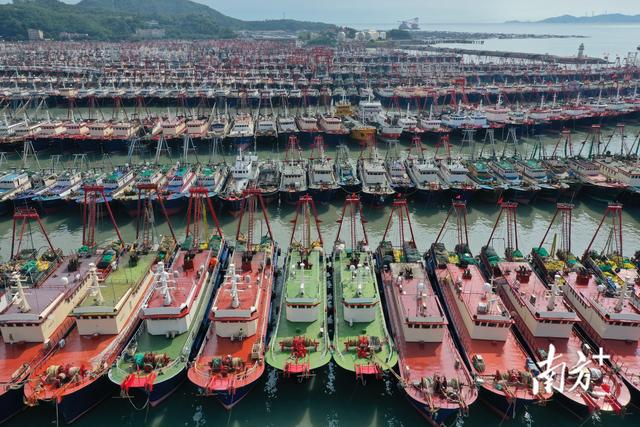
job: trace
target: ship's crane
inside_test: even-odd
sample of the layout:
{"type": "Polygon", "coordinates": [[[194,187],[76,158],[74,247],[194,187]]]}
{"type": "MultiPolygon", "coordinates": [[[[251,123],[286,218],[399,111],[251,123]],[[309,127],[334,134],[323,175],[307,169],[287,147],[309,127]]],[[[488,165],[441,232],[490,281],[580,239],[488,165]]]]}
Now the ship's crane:
{"type": "Polygon", "coordinates": [[[259,204],[267,230],[269,237],[273,242],[273,234],[270,225],[265,204],[260,190],[256,188],[244,189],[242,196],[242,207],[240,213],[236,234],[236,242],[245,240],[247,249],[249,249],[253,243],[255,223],[255,214],[259,204]],[[247,231],[245,236],[241,233],[245,215],[247,222],[247,231]]]}
{"type": "Polygon", "coordinates": [[[514,257],[520,253],[518,244],[517,221],[516,211],[518,204],[514,202],[502,202],[500,211],[486,245],[485,247],[491,246],[492,241],[501,219],[504,214],[506,217],[506,231],[505,256],[508,261],[513,261],[514,257]]]}
{"type": "Polygon", "coordinates": [[[11,259],[15,259],[19,256],[27,227],[29,230],[30,235],[31,233],[31,221],[36,221],[53,255],[59,258],[58,253],[55,249],[36,210],[32,208],[19,208],[14,212],[13,218],[11,252],[11,259]],[[19,234],[16,236],[17,227],[20,222],[20,227],[19,234]]]}
{"type": "Polygon", "coordinates": [[[606,221],[609,220],[611,225],[610,233],[609,235],[603,252],[613,253],[622,256],[623,254],[623,243],[622,220],[622,205],[617,203],[613,203],[608,205],[600,222],[591,240],[584,253],[583,258],[587,258],[601,229],[606,221]]]}
{"type": "Polygon", "coordinates": [[[139,248],[148,248],[152,245],[154,229],[155,225],[152,200],[154,195],[156,196],[162,212],[169,228],[173,241],[177,241],[171,222],[165,208],[162,192],[158,190],[157,184],[148,184],[140,183],[136,185],[137,191],[137,210],[136,239],[139,248]]]}
{"type": "Polygon", "coordinates": [[[339,220],[337,221],[339,225],[338,231],[336,237],[336,243],[340,241],[341,232],[346,218],[348,218],[349,224],[351,250],[356,250],[359,242],[363,246],[368,245],[368,239],[365,224],[367,222],[362,213],[361,203],[358,195],[353,194],[346,197],[345,203],[339,220]],[[358,222],[362,230],[362,240],[358,241],[358,222]]]}
{"type": "Polygon", "coordinates": [[[207,207],[214,222],[215,230],[218,235],[222,237],[223,235],[207,188],[203,187],[193,187],[190,190],[187,214],[186,237],[192,236],[192,247],[198,248],[201,243],[208,243],[208,239],[207,220],[207,207]],[[204,229],[200,228],[204,225],[204,229]]]}
{"type": "Polygon", "coordinates": [[[83,200],[83,232],[82,245],[87,248],[90,252],[94,251],[97,245],[95,237],[95,233],[96,221],[98,217],[98,201],[102,201],[106,208],[108,214],[121,245],[124,246],[124,242],[107,198],[104,192],[104,186],[100,185],[83,185],[83,191],[84,195],[83,200]]]}
{"type": "Polygon", "coordinates": [[[292,232],[289,245],[291,246],[295,245],[302,248],[307,251],[311,251],[313,244],[318,243],[321,247],[323,242],[320,226],[321,221],[319,220],[315,204],[311,196],[307,195],[303,195],[296,203],[296,213],[292,223],[293,223],[292,232]],[[312,240],[312,234],[311,230],[312,224],[312,214],[316,230],[316,240],[312,240]],[[300,216],[302,225],[301,230],[301,237],[297,236],[298,225],[300,221],[300,216]]]}
{"type": "Polygon", "coordinates": [[[454,200],[450,209],[447,214],[434,243],[439,243],[448,222],[452,214],[455,214],[456,218],[456,223],[457,241],[456,252],[459,252],[459,248],[465,251],[468,246],[469,239],[468,235],[466,202],[462,200],[454,200]]]}
{"type": "Polygon", "coordinates": [[[415,239],[412,224],[410,218],[407,201],[403,198],[397,198],[393,201],[392,210],[388,220],[382,240],[387,242],[387,237],[393,228],[394,222],[393,220],[395,216],[398,229],[398,233],[400,245],[397,247],[402,247],[407,240],[405,240],[406,231],[405,224],[408,229],[410,236],[409,242],[415,242],[415,239]]]}

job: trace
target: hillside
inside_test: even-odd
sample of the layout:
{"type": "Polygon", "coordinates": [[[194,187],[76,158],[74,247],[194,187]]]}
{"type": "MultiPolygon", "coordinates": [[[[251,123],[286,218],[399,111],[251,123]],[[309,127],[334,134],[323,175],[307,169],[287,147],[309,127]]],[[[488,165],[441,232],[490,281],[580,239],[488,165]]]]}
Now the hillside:
{"type": "Polygon", "coordinates": [[[510,21],[507,23],[538,23],[561,24],[633,24],[640,23],[640,15],[608,14],[601,14],[603,15],[585,16],[562,15],[560,16],[547,18],[539,21],[510,21]]]}
{"type": "Polygon", "coordinates": [[[333,25],[328,24],[288,20],[244,21],[227,16],[205,5],[188,0],[83,0],[74,5],[63,3],[57,0],[14,0],[13,4],[0,5],[0,37],[9,40],[27,39],[27,28],[41,29],[47,38],[58,38],[61,32],[86,34],[89,39],[102,40],[120,40],[134,38],[137,29],[160,28],[164,30],[166,38],[228,38],[234,36],[234,30],[306,30],[319,31],[333,29],[333,25]]]}

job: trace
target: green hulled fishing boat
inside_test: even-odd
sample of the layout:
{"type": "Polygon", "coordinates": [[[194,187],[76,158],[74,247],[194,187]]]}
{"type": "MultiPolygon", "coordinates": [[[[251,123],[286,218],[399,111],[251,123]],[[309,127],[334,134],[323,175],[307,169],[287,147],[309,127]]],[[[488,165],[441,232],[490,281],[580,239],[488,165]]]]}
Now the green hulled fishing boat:
{"type": "Polygon", "coordinates": [[[395,366],[397,362],[397,355],[392,338],[387,330],[374,268],[373,256],[369,248],[359,198],[352,196],[347,198],[342,214],[340,225],[334,247],[332,264],[333,272],[333,299],[335,306],[335,319],[333,344],[334,350],[333,358],[338,365],[345,369],[356,373],[357,377],[361,378],[365,375],[379,375],[395,366]],[[346,217],[350,219],[351,240],[349,248],[339,237],[346,217]],[[363,233],[362,240],[357,240],[358,217],[363,233]]]}
{"type": "Polygon", "coordinates": [[[198,226],[206,217],[206,209],[193,206],[204,203],[208,190],[202,189],[198,196],[190,198],[189,215],[192,220],[188,222],[186,237],[170,264],[158,263],[155,273],[153,290],[143,305],[141,311],[142,323],[109,372],[110,380],[121,387],[122,396],[129,397],[140,395],[153,406],[161,402],[173,392],[184,380],[193,349],[198,348],[206,329],[200,326],[208,322],[207,310],[227,255],[227,248],[210,201],[209,206],[216,225],[215,232],[209,237],[206,227],[198,226]],[[199,235],[202,230],[204,237],[199,235]]]}
{"type": "Polygon", "coordinates": [[[326,263],[318,220],[313,202],[310,196],[302,196],[298,202],[288,253],[285,262],[285,272],[275,333],[271,339],[266,356],[267,363],[288,375],[295,374],[306,376],[313,370],[323,366],[331,360],[330,343],[327,328],[327,306],[326,263]],[[317,240],[311,240],[311,218],[313,214],[317,232],[317,240]],[[296,239],[296,230],[299,220],[301,224],[302,239],[296,239]]]}

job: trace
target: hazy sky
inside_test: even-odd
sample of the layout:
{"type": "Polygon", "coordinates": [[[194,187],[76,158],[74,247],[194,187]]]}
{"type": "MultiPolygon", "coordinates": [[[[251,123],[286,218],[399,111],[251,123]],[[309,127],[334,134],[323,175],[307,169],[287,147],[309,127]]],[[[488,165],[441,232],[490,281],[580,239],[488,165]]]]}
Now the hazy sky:
{"type": "Polygon", "coordinates": [[[640,14],[640,0],[436,0],[285,0],[198,0],[234,17],[245,19],[281,18],[284,13],[287,18],[310,20],[318,20],[335,23],[386,23],[418,16],[422,22],[501,22],[512,19],[533,20],[564,14],[581,15],[595,13],[615,13],[640,14]]]}
{"type": "MultiPolygon", "coordinates": [[[[422,22],[456,23],[475,22],[502,22],[506,20],[536,20],[563,14],[582,15],[588,14],[613,13],[640,14],[640,0],[255,0],[194,0],[208,5],[228,15],[243,19],[270,19],[283,17],[304,20],[314,20],[342,24],[373,23],[393,23],[399,20],[418,16],[422,22]]],[[[80,0],[63,0],[69,3],[76,3],[80,0]]],[[[6,3],[10,0],[0,0],[0,3],[6,3]]]]}

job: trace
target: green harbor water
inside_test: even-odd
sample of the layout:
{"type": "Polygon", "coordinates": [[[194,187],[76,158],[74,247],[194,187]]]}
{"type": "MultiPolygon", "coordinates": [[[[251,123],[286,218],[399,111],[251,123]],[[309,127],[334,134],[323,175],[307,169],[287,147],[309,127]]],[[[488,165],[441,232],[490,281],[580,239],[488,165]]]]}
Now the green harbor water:
{"type": "MultiPolygon", "coordinates": [[[[187,382],[169,399],[156,408],[135,409],[141,403],[115,397],[108,399],[74,424],[79,427],[134,426],[164,427],[171,426],[408,426],[425,425],[425,420],[409,405],[393,376],[387,376],[381,381],[370,379],[363,383],[356,381],[355,377],[332,364],[317,371],[313,378],[302,382],[280,377],[270,368],[248,396],[229,413],[216,400],[195,396],[196,390],[187,382]]],[[[542,406],[532,406],[512,420],[504,422],[479,401],[470,408],[469,417],[451,421],[452,425],[463,426],[536,426],[598,425],[637,426],[640,422],[640,409],[631,406],[622,417],[595,416],[587,420],[577,420],[555,402],[542,406]]],[[[70,207],[63,212],[42,218],[54,245],[68,253],[81,245],[82,225],[79,207],[70,207]]],[[[535,203],[518,209],[520,249],[525,252],[538,245],[554,212],[554,206],[546,203],[535,203]]],[[[444,220],[449,206],[428,206],[412,200],[409,206],[418,247],[423,252],[433,242],[444,220]]],[[[579,254],[585,249],[603,213],[605,205],[581,199],[573,201],[576,205],[573,216],[573,252],[579,254]]],[[[469,236],[472,250],[476,254],[487,241],[498,211],[496,206],[471,202],[468,208],[469,236]]],[[[289,239],[294,206],[273,204],[269,208],[270,221],[276,239],[284,249],[289,239]]],[[[342,194],[332,204],[318,205],[326,251],[330,249],[335,237],[343,200],[342,194]]],[[[624,254],[631,255],[640,248],[640,209],[624,208],[624,254]]],[[[5,424],[11,427],[30,425],[56,425],[56,416],[53,406],[41,406],[29,409],[5,424]]],[[[364,206],[370,243],[375,247],[382,237],[391,208],[371,208],[364,206]]],[[[0,219],[0,256],[5,260],[9,257],[12,221],[8,216],[0,219]]],[[[136,221],[120,214],[117,219],[124,240],[134,240],[136,221]]],[[[97,238],[102,241],[115,238],[115,231],[105,216],[97,225],[97,238]]],[[[219,217],[224,232],[229,239],[234,239],[236,218],[222,212],[219,217]]],[[[96,154],[89,156],[94,165],[125,163],[126,155],[114,154],[106,161],[96,154]]],[[[185,214],[170,218],[179,240],[184,234],[185,214]]],[[[258,148],[259,155],[264,158],[270,156],[283,157],[282,147],[258,148]]],[[[525,157],[531,150],[535,139],[529,138],[517,146],[525,157]]],[[[444,235],[443,240],[449,247],[453,247],[456,237],[452,226],[444,235]]],[[[503,249],[505,232],[501,227],[494,242],[498,251],[503,249]]],[[[627,127],[629,145],[640,128],[637,124],[631,123],[627,127]]],[[[549,131],[544,139],[546,147],[553,147],[558,133],[549,131]]],[[[35,247],[42,247],[47,243],[35,230],[32,236],[35,247]]],[[[209,147],[201,147],[198,160],[205,163],[209,160],[209,147]]],[[[587,134],[578,129],[574,134],[574,144],[578,147],[587,134]]],[[[168,229],[163,218],[157,218],[159,233],[166,234],[168,229]]],[[[609,148],[613,151],[619,150],[620,140],[614,137],[609,148]]],[[[232,163],[235,157],[230,153],[215,158],[232,163]]],[[[610,126],[603,129],[604,140],[613,133],[614,127],[610,126]]],[[[47,165],[49,153],[40,153],[41,166],[47,165]]],[[[351,144],[351,155],[354,162],[358,154],[358,146],[351,144]]],[[[67,152],[62,159],[69,168],[71,156],[67,152]]],[[[606,240],[605,235],[596,243],[596,249],[601,248],[606,240]]],[[[457,155],[461,148],[457,140],[452,151],[457,155]]],[[[10,162],[16,164],[20,161],[14,153],[10,162]]],[[[263,223],[256,228],[260,232],[267,232],[263,223]]],[[[328,147],[328,155],[333,156],[336,148],[328,147]]],[[[151,149],[144,159],[149,160],[154,155],[151,149]]],[[[134,163],[143,159],[136,154],[134,163]]],[[[545,244],[550,245],[553,232],[545,244]]],[[[432,153],[434,148],[431,143],[428,147],[432,153]]],[[[410,145],[403,141],[403,149],[410,145]]],[[[311,153],[307,145],[304,153],[311,153]]],[[[380,143],[382,153],[386,148],[380,143]]],[[[114,397],[119,393],[114,387],[114,397]]],[[[192,154],[190,161],[196,160],[192,154]]]]}

